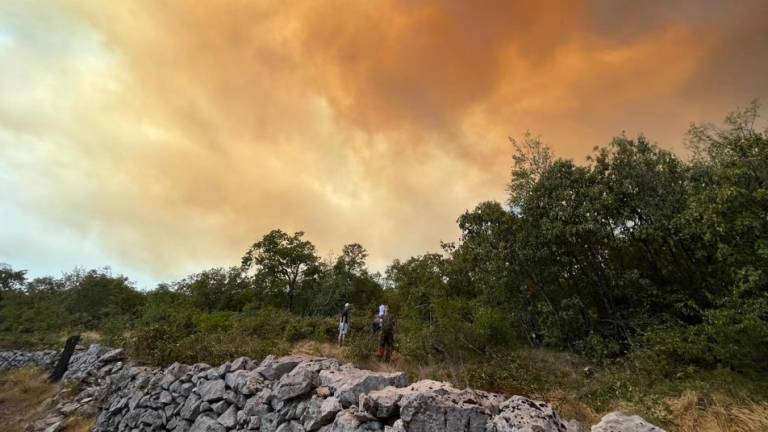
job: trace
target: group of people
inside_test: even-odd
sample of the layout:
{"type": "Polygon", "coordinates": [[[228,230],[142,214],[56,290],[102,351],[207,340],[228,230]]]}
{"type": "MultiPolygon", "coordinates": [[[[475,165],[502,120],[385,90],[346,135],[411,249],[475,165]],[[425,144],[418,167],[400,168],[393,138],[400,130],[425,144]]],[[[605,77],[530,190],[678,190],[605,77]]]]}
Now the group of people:
{"type": "MultiPolygon", "coordinates": [[[[387,362],[391,360],[392,351],[394,346],[394,339],[395,319],[393,314],[389,312],[389,307],[382,303],[375,314],[371,329],[373,335],[379,335],[379,346],[377,354],[379,358],[387,362]]],[[[344,307],[341,313],[338,341],[339,346],[343,345],[345,338],[349,331],[349,315],[351,308],[350,303],[345,303],[344,307]]]]}

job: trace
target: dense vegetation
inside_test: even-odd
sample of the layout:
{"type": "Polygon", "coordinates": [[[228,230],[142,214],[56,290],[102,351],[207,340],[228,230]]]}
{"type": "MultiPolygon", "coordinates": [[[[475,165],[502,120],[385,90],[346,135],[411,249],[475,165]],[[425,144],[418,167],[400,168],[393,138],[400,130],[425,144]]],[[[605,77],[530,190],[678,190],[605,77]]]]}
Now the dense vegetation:
{"type": "Polygon", "coordinates": [[[359,244],[346,245],[338,258],[323,261],[301,233],[270,232],[253,244],[236,267],[210,269],[148,291],[140,291],[126,278],[103,269],[28,280],[24,271],[0,267],[0,343],[6,346],[40,346],[54,343],[69,330],[96,330],[111,343],[129,347],[137,357],[156,363],[204,360],[214,362],[238,354],[259,355],[290,350],[290,344],[301,340],[334,341],[337,313],[346,300],[355,306],[351,355],[362,360],[371,352],[366,330],[377,304],[387,302],[398,317],[398,350],[411,366],[452,365],[434,374],[497,390],[543,392],[561,388],[579,389],[578,397],[597,410],[614,400],[640,401],[662,383],[678,392],[692,388],[734,388],[758,400],[766,397],[768,362],[768,132],[756,129],[757,104],[728,116],[724,127],[693,125],[687,138],[692,155],[684,159],[651,143],[647,138],[620,136],[606,146],[596,147],[584,165],[554,157],[546,146],[530,135],[514,143],[515,152],[507,203],[484,202],[459,217],[460,241],[442,244],[442,253],[429,253],[393,263],[382,276],[366,269],[366,250],[359,244]],[[558,373],[557,360],[575,370],[590,362],[603,373],[590,382],[558,373]]]}

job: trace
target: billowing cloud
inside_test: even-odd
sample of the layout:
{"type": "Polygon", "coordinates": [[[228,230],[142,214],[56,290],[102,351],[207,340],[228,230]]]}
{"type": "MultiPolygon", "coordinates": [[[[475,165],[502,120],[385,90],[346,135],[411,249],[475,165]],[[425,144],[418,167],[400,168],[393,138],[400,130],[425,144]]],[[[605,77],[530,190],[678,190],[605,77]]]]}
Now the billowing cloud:
{"type": "Polygon", "coordinates": [[[564,1],[526,2],[387,0],[381,2],[329,1],[261,2],[233,0],[206,2],[136,0],[131,2],[10,2],[0,7],[0,191],[7,234],[0,234],[0,260],[49,267],[54,263],[68,264],[82,251],[86,264],[100,259],[158,281],[208,266],[234,263],[251,242],[270,229],[301,230],[324,251],[339,250],[344,243],[359,241],[370,250],[374,267],[381,268],[392,259],[435,249],[439,241],[456,237],[455,217],[482,199],[502,199],[511,159],[507,136],[518,136],[528,130],[543,136],[559,155],[578,158],[622,131],[644,132],[664,146],[681,151],[682,135],[691,120],[717,120],[725,111],[756,97],[768,97],[768,6],[763,2],[692,2],[671,7],[665,2],[564,1]],[[74,239],[68,248],[61,239],[74,239]]]}

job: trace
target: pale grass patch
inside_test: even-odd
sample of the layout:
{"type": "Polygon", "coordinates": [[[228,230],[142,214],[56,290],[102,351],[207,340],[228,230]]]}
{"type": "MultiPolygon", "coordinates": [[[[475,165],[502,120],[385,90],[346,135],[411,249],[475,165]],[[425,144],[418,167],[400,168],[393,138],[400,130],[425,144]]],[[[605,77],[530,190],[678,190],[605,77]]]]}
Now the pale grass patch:
{"type": "Polygon", "coordinates": [[[749,401],[738,401],[723,395],[716,394],[709,396],[704,396],[694,391],[687,391],[678,398],[667,400],[671,412],[672,422],[676,426],[674,430],[681,432],[755,432],[768,431],[768,404],[749,401]]]}
{"type": "Polygon", "coordinates": [[[56,394],[58,386],[47,382],[47,375],[39,369],[31,368],[23,368],[7,372],[0,375],[0,422],[3,426],[3,430],[10,432],[23,431],[24,427],[38,418],[42,413],[41,404],[56,394]]]}

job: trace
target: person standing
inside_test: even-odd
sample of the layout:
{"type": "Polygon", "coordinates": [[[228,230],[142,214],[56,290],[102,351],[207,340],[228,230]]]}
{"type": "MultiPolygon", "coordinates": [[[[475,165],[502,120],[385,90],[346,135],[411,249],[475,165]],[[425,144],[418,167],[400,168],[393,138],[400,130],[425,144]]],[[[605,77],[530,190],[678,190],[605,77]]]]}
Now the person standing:
{"type": "Polygon", "coordinates": [[[379,350],[379,357],[386,362],[390,362],[394,344],[395,317],[389,312],[388,308],[385,308],[383,316],[381,319],[381,324],[379,350]]]}
{"type": "Polygon", "coordinates": [[[387,306],[384,304],[380,304],[379,307],[378,315],[380,319],[383,318],[384,315],[386,310],[387,310],[387,306]]]}
{"type": "Polygon", "coordinates": [[[338,345],[341,347],[347,334],[349,330],[349,314],[351,307],[350,303],[345,303],[344,308],[342,311],[340,321],[339,328],[338,345]]]}

